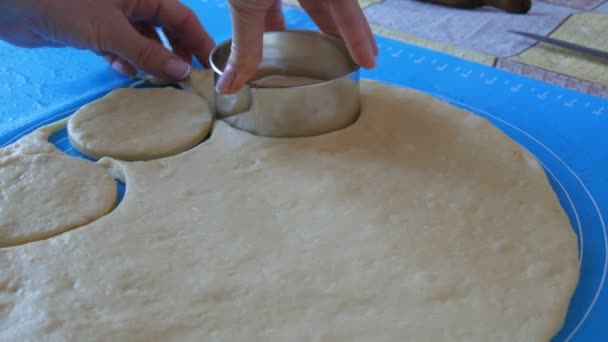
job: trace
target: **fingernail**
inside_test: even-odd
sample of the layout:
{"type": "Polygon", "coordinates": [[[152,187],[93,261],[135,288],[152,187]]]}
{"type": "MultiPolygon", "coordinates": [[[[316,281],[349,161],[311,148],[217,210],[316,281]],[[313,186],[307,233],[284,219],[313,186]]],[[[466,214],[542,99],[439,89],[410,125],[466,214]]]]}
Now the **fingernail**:
{"type": "Polygon", "coordinates": [[[366,61],[364,60],[360,63],[358,63],[359,65],[365,69],[369,70],[375,68],[377,63],[376,59],[377,58],[369,56],[371,57],[366,61]]]}
{"type": "Polygon", "coordinates": [[[170,59],[165,65],[165,73],[169,76],[178,80],[182,80],[186,78],[189,74],[191,70],[191,66],[183,61],[176,59],[170,59]]]}
{"type": "Polygon", "coordinates": [[[223,94],[227,94],[232,90],[234,81],[235,81],[237,74],[233,67],[230,64],[224,71],[217,84],[216,85],[216,91],[223,94]]]}

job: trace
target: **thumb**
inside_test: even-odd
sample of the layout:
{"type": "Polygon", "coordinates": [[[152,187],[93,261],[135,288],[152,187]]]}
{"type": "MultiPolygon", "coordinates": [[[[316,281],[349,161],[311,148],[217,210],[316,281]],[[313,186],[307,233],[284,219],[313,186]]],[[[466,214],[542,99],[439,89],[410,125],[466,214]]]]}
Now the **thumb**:
{"type": "Polygon", "coordinates": [[[266,6],[260,3],[264,3],[268,1],[245,1],[231,0],[230,7],[232,18],[232,24],[233,36],[230,55],[228,63],[216,86],[217,91],[226,94],[233,94],[239,91],[254,75],[262,58],[262,47],[266,16],[266,12],[272,1],[266,6]]]}
{"type": "Polygon", "coordinates": [[[191,66],[168,50],[159,42],[140,34],[125,18],[114,23],[110,30],[106,32],[106,36],[104,40],[105,46],[101,48],[106,52],[116,55],[129,62],[133,65],[146,72],[172,81],[179,81],[185,79],[189,74],[191,70],[191,66]]]}

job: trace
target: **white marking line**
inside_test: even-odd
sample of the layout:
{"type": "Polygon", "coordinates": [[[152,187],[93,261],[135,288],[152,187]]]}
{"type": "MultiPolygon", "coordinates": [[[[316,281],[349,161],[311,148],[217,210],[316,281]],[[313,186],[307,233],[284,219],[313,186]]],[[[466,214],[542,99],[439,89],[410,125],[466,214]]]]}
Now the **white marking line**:
{"type": "Polygon", "coordinates": [[[66,140],[69,140],[67,136],[65,137],[63,137],[55,143],[53,144],[58,145],[62,143],[66,140]]]}
{"type": "Polygon", "coordinates": [[[68,148],[65,150],[59,149],[66,154],[71,156],[70,153],[70,152],[75,151],[79,154],[81,155],[77,156],[72,156],[74,157],[83,159],[88,160],[88,159],[73,147],[69,141],[69,136],[68,138],[67,133],[65,137],[63,137],[53,144],[57,147],[58,147],[58,145],[63,143],[67,140],[69,148],[68,148]]]}

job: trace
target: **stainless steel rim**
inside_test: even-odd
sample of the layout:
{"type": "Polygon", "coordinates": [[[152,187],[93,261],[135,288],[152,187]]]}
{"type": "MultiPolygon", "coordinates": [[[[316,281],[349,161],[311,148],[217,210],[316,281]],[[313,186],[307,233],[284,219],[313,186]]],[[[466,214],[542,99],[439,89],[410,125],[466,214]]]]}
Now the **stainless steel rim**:
{"type": "MultiPolygon", "coordinates": [[[[262,89],[300,88],[308,88],[321,86],[342,78],[350,78],[359,73],[361,67],[353,60],[343,40],[334,36],[328,35],[320,32],[307,30],[284,30],[282,31],[268,31],[263,34],[281,34],[292,33],[310,35],[318,37],[332,41],[335,45],[339,47],[355,66],[351,72],[322,82],[307,85],[295,86],[270,86],[258,85],[247,81],[247,86],[251,88],[262,89]]],[[[228,39],[215,46],[212,50],[209,56],[209,64],[215,74],[221,76],[223,72],[214,62],[214,57],[217,52],[228,47],[232,44],[232,39],[228,39]]]]}

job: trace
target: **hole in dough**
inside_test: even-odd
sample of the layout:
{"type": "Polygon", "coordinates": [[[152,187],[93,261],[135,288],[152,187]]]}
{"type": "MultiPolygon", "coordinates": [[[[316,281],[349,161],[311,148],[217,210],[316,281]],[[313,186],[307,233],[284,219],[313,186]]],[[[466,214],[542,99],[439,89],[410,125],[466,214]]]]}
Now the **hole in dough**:
{"type": "Polygon", "coordinates": [[[199,96],[170,87],[142,89],[126,88],[113,91],[104,97],[81,108],[69,119],[67,128],[69,140],[73,147],[86,156],[96,159],[107,157],[130,161],[155,159],[178,154],[196,145],[208,135],[212,127],[213,119],[207,102],[199,96]]]}
{"type": "Polygon", "coordinates": [[[48,154],[36,154],[32,155],[14,154],[0,159],[0,220],[0,247],[12,246],[43,239],[89,223],[109,213],[117,204],[117,190],[114,179],[108,171],[95,163],[62,155],[48,154]]]}
{"type": "MultiPolygon", "coordinates": [[[[71,157],[79,158],[91,161],[95,161],[93,159],[81,153],[72,146],[69,140],[67,131],[67,127],[64,123],[63,125],[55,125],[53,132],[49,134],[47,141],[52,144],[55,148],[71,157]]],[[[115,180],[118,196],[117,205],[121,203],[124,197],[126,190],[126,184],[119,179],[115,180]]]]}

